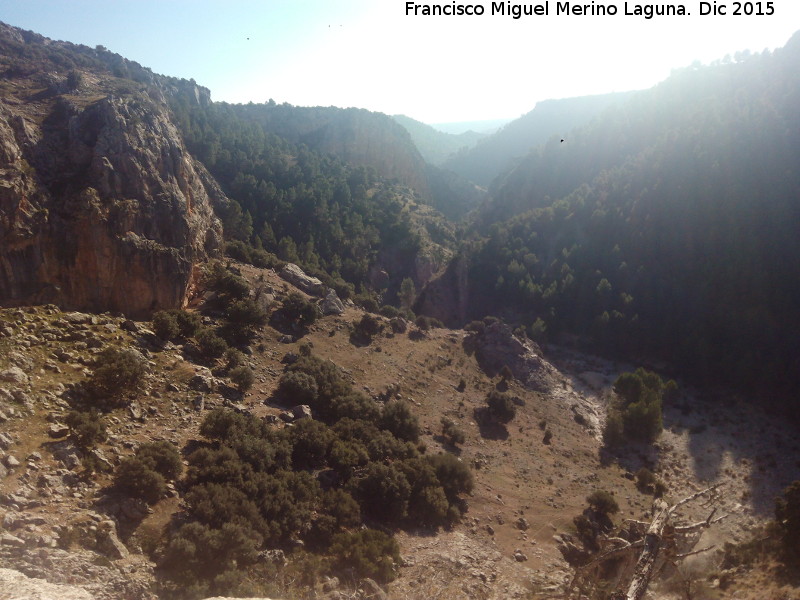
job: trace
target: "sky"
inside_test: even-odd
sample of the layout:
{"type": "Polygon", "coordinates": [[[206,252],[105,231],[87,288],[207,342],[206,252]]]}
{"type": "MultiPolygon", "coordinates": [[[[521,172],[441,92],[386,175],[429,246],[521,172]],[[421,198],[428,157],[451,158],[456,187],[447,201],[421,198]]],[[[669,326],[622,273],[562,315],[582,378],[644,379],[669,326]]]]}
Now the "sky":
{"type": "MultiPolygon", "coordinates": [[[[556,14],[557,0],[503,3],[528,6],[547,5],[549,14],[515,18],[492,13],[492,3],[475,0],[430,2],[442,6],[481,5],[484,15],[427,16],[408,14],[403,0],[0,0],[0,21],[56,39],[91,46],[102,45],[161,74],[195,80],[211,90],[212,100],[234,102],[284,102],[304,106],[353,106],[391,114],[403,114],[427,123],[514,118],[531,111],[539,100],[648,88],[668,77],[671,71],[699,61],[706,64],[743,50],[759,51],[781,47],[800,26],[800,2],[796,0],[744,3],[743,7],[774,14],[733,16],[736,2],[689,0],[684,6],[689,16],[627,16],[625,1],[588,2],[587,8],[616,7],[617,15],[556,14]],[[727,7],[727,15],[700,15],[701,4],[727,7]]],[[[627,2],[629,13],[637,3],[627,2]]]]}

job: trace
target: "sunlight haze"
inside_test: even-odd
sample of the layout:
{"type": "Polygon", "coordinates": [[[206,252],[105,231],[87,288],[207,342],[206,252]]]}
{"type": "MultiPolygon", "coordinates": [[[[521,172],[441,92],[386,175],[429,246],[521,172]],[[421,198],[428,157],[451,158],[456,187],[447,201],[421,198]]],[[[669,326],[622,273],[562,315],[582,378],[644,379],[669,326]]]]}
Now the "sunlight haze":
{"type": "Polygon", "coordinates": [[[617,2],[617,16],[555,16],[555,2],[550,3],[551,15],[514,18],[490,14],[492,2],[484,2],[484,16],[405,16],[406,2],[347,0],[279,0],[236,2],[203,1],[130,2],[1,0],[0,20],[57,39],[93,46],[100,44],[159,73],[194,80],[210,89],[214,100],[238,103],[274,101],[299,105],[352,106],[393,114],[401,113],[428,123],[516,117],[531,110],[539,100],[647,88],[666,78],[672,70],[698,61],[708,63],[743,50],[760,51],[782,46],[800,24],[800,3],[783,0],[774,1],[774,16],[698,16],[699,1],[685,4],[692,16],[645,17],[624,15],[624,2],[617,2]]]}

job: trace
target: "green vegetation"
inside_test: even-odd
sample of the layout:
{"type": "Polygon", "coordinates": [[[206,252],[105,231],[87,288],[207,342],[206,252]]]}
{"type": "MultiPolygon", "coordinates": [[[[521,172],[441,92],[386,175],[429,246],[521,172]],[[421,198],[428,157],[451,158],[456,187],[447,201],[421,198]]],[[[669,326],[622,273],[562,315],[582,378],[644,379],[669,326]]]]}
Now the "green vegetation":
{"type": "MultiPolygon", "coordinates": [[[[303,540],[308,551],[321,558],[314,569],[340,575],[370,577],[386,583],[394,578],[399,559],[396,541],[388,534],[360,528],[364,521],[395,527],[440,527],[458,520],[466,509],[462,497],[475,485],[469,468],[452,455],[422,456],[414,444],[419,438],[419,424],[406,403],[391,400],[384,407],[354,389],[337,366],[308,353],[289,365],[280,380],[277,394],[284,402],[309,404],[319,420],[303,417],[284,429],[275,429],[260,419],[221,408],[208,413],[199,431],[208,441],[189,454],[185,485],[185,522],[172,533],[158,568],[167,588],[176,592],[188,585],[202,593],[224,593],[237,588],[246,572],[255,577],[266,567],[256,560],[259,550],[286,546],[296,539],[303,540]],[[327,470],[334,473],[323,493],[315,473],[327,470]],[[213,555],[196,545],[201,540],[221,555],[219,561],[209,567],[213,555]],[[227,534],[234,537],[228,546],[223,543],[227,534]]],[[[148,501],[156,501],[163,493],[164,472],[157,469],[142,449],[124,463],[117,477],[118,488],[148,501]]],[[[316,561],[308,554],[297,554],[294,561],[316,561]]]]}
{"type": "Polygon", "coordinates": [[[800,537],[800,480],[794,482],[784,490],[782,496],[776,499],[775,517],[778,524],[784,559],[789,568],[797,568],[800,564],[800,549],[797,542],[800,537]]]}
{"type": "Polygon", "coordinates": [[[138,390],[147,372],[147,364],[145,358],[137,351],[129,348],[109,347],[102,351],[96,358],[93,373],[86,382],[85,386],[92,404],[100,408],[112,408],[123,403],[138,390]]]}
{"type": "Polygon", "coordinates": [[[448,443],[454,446],[462,444],[466,441],[466,437],[463,431],[458,427],[454,421],[446,417],[441,417],[442,435],[448,443]]]}
{"type": "Polygon", "coordinates": [[[168,442],[163,441],[140,445],[134,456],[124,459],[117,468],[114,478],[114,487],[120,492],[151,504],[156,502],[165,495],[167,481],[177,479],[181,474],[183,467],[182,459],[175,448],[168,442]]]}
{"type": "Polygon", "coordinates": [[[618,503],[612,494],[604,490],[596,490],[585,499],[591,508],[593,510],[600,515],[607,517],[610,515],[615,514],[619,511],[618,503]]]}
{"type": "Polygon", "coordinates": [[[368,283],[368,273],[381,251],[390,249],[398,259],[399,266],[388,283],[391,295],[396,294],[402,280],[413,272],[414,258],[422,246],[422,239],[397,190],[382,180],[374,167],[347,165],[371,163],[372,156],[362,156],[355,163],[337,158],[326,148],[314,149],[315,138],[305,135],[310,123],[331,122],[332,132],[346,123],[351,127],[358,119],[394,133],[402,129],[381,114],[322,108],[298,108],[287,104],[235,105],[216,103],[205,106],[190,105],[183,97],[171,97],[171,107],[190,152],[204,164],[219,182],[231,201],[229,206],[221,211],[229,256],[261,266],[275,266],[277,259],[297,263],[307,272],[320,278],[343,298],[349,297],[354,288],[368,283]]]}
{"type": "Polygon", "coordinates": [[[488,412],[491,418],[500,423],[506,424],[512,420],[516,414],[516,407],[512,396],[508,393],[495,390],[491,390],[486,398],[488,412]]]}
{"type": "Polygon", "coordinates": [[[95,409],[91,409],[87,411],[71,411],[66,418],[66,423],[70,428],[70,436],[77,446],[83,449],[89,449],[94,447],[98,443],[106,439],[106,430],[105,425],[99,412],[95,409]]]}
{"type": "Polygon", "coordinates": [[[614,384],[614,390],[617,395],[617,402],[609,407],[605,428],[603,434],[606,445],[610,447],[618,446],[628,441],[640,441],[648,443],[655,441],[662,431],[662,398],[674,395],[677,386],[672,380],[666,385],[658,375],[639,367],[634,373],[624,373],[618,377],[614,384]]]}

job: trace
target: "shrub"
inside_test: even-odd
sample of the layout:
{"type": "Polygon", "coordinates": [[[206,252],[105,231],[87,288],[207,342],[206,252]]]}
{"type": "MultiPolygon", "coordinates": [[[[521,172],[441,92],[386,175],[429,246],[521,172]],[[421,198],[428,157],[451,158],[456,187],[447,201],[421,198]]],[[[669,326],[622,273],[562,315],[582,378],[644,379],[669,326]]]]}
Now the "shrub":
{"type": "Polygon", "coordinates": [[[240,525],[232,523],[223,524],[218,530],[193,521],[184,525],[172,536],[159,563],[159,569],[167,573],[172,580],[181,583],[181,592],[187,592],[187,587],[200,588],[198,597],[207,596],[210,592],[225,593],[230,591],[232,583],[238,581],[237,570],[254,562],[258,558],[257,550],[261,543],[261,538],[253,531],[240,525]],[[201,582],[207,582],[210,588],[203,587],[201,582]]]}
{"type": "Polygon", "coordinates": [[[432,466],[441,485],[449,501],[452,503],[456,502],[460,494],[467,494],[471,493],[474,487],[474,478],[472,473],[467,465],[451,454],[445,453],[431,456],[427,456],[426,459],[432,466]]]}
{"type": "Polygon", "coordinates": [[[204,328],[197,333],[196,337],[201,353],[206,357],[212,359],[221,357],[227,351],[228,347],[227,343],[210,328],[204,328]]]}
{"type": "Polygon", "coordinates": [[[288,322],[296,324],[302,327],[306,327],[312,325],[316,320],[318,316],[318,310],[315,304],[306,300],[299,292],[292,292],[284,299],[282,307],[279,312],[288,322]]]}
{"type": "Polygon", "coordinates": [[[163,476],[149,467],[142,461],[137,458],[126,458],[121,462],[116,471],[114,485],[119,491],[135,498],[143,500],[149,504],[157,502],[166,492],[166,483],[163,476]]]}
{"type": "Polygon", "coordinates": [[[325,465],[331,446],[336,436],[324,423],[308,418],[304,418],[295,422],[289,430],[289,441],[292,446],[292,464],[295,469],[309,469],[320,468],[325,465]]]}
{"type": "Polygon", "coordinates": [[[236,348],[228,348],[223,356],[226,362],[226,369],[231,370],[243,364],[244,360],[244,354],[236,348]]]}
{"type": "Polygon", "coordinates": [[[226,318],[233,324],[240,328],[247,329],[251,329],[263,327],[267,321],[267,315],[257,302],[249,298],[245,298],[236,301],[230,305],[226,311],[226,318]]]}
{"type": "Polygon", "coordinates": [[[788,566],[800,566],[800,549],[797,544],[800,537],[800,480],[796,480],[784,490],[782,496],[776,499],[775,515],[779,526],[786,561],[788,566]]]}
{"type": "Polygon", "coordinates": [[[407,330],[407,324],[406,320],[400,317],[396,317],[391,319],[390,326],[393,332],[399,334],[405,333],[407,330]]]}
{"type": "Polygon", "coordinates": [[[255,376],[252,370],[247,366],[241,365],[234,368],[228,373],[231,380],[237,387],[239,391],[243,393],[250,389],[255,381],[255,376]]]}
{"type": "Polygon", "coordinates": [[[406,517],[408,509],[411,487],[406,477],[397,467],[376,462],[372,462],[367,465],[364,476],[355,483],[355,490],[363,510],[372,517],[387,522],[396,522],[406,517]]]}
{"type": "Polygon", "coordinates": [[[619,507],[617,502],[611,493],[603,490],[596,490],[589,495],[586,499],[592,509],[599,514],[606,517],[619,511],[619,507]]]}
{"type": "Polygon", "coordinates": [[[443,328],[444,324],[438,319],[429,316],[419,315],[415,320],[415,324],[420,330],[425,331],[429,330],[433,328],[443,328]]]}
{"type": "Polygon", "coordinates": [[[167,480],[174,480],[179,477],[183,469],[183,465],[181,457],[177,449],[168,441],[164,440],[142,444],[135,453],[136,458],[150,469],[160,474],[167,480]]]}
{"type": "Polygon", "coordinates": [[[233,273],[217,262],[211,264],[205,274],[204,280],[207,287],[215,292],[219,295],[222,304],[236,300],[247,298],[250,292],[250,287],[246,279],[233,273]]]}
{"type": "Polygon", "coordinates": [[[401,313],[396,307],[389,305],[385,305],[381,307],[379,312],[381,315],[390,319],[397,317],[401,313]]]}
{"type": "Polygon", "coordinates": [[[176,339],[180,331],[180,329],[175,315],[168,311],[159,311],[154,313],[152,319],[153,329],[156,335],[163,340],[171,340],[176,339]]]}
{"type": "Polygon", "coordinates": [[[369,454],[364,444],[356,440],[342,440],[338,439],[332,443],[330,450],[328,461],[329,466],[343,479],[348,480],[356,468],[366,465],[369,461],[369,454]]]}
{"type": "Polygon", "coordinates": [[[344,573],[353,573],[358,578],[370,578],[381,583],[388,583],[396,577],[395,564],[400,562],[399,546],[395,539],[380,531],[369,529],[365,529],[351,533],[341,533],[334,537],[330,550],[334,563],[334,568],[344,573]]]}
{"type": "Polygon", "coordinates": [[[614,383],[614,390],[618,397],[617,403],[610,408],[604,432],[604,441],[609,446],[619,445],[627,440],[635,440],[652,443],[662,432],[662,399],[666,391],[673,397],[677,392],[677,386],[671,381],[666,387],[658,375],[639,367],[635,372],[622,373],[614,383]]]}
{"type": "Polygon", "coordinates": [[[443,436],[447,442],[453,445],[463,444],[466,439],[464,432],[458,428],[454,421],[445,417],[441,417],[442,433],[443,436]]]}
{"type": "Polygon", "coordinates": [[[380,333],[382,329],[382,324],[377,318],[370,314],[364,314],[360,321],[354,326],[354,334],[358,337],[365,340],[371,340],[372,337],[380,333]]]}
{"type": "Polygon", "coordinates": [[[495,420],[501,423],[507,423],[511,421],[516,414],[516,408],[511,395],[495,390],[491,390],[487,396],[486,400],[489,413],[495,420]]]}
{"type": "Polygon", "coordinates": [[[183,310],[174,310],[169,311],[175,318],[179,328],[179,336],[183,338],[189,338],[195,336],[202,326],[201,318],[199,314],[183,310]]]}
{"type": "Polygon", "coordinates": [[[412,413],[408,405],[402,401],[395,400],[387,403],[384,407],[380,421],[380,428],[390,432],[399,439],[411,442],[416,442],[419,437],[419,425],[417,417],[412,413]]]}
{"type": "Polygon", "coordinates": [[[643,467],[636,472],[636,484],[639,491],[648,492],[652,490],[657,480],[656,476],[646,467],[643,467]]]}
{"type": "Polygon", "coordinates": [[[93,373],[87,383],[87,389],[94,398],[113,405],[125,396],[134,392],[141,386],[147,371],[147,363],[144,357],[136,350],[113,347],[109,347],[98,355],[93,373]]]}
{"type": "Polygon", "coordinates": [[[279,397],[293,404],[303,404],[314,405],[319,394],[317,383],[314,377],[302,371],[289,371],[282,375],[278,385],[277,392],[279,397]]]}
{"type": "Polygon", "coordinates": [[[94,447],[97,443],[106,439],[106,429],[99,412],[94,409],[87,411],[71,411],[66,418],[66,423],[70,428],[70,435],[76,445],[84,449],[88,449],[94,447]]]}

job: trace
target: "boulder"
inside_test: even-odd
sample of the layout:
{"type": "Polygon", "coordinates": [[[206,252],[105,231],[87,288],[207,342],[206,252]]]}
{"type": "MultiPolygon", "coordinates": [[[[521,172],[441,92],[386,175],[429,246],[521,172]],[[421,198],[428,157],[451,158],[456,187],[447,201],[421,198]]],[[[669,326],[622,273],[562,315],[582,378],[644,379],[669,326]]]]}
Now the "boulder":
{"type": "Polygon", "coordinates": [[[312,412],[310,406],[306,405],[297,405],[291,409],[291,413],[295,421],[303,418],[312,418],[312,412]]]}
{"type": "Polygon", "coordinates": [[[104,520],[97,524],[96,539],[96,550],[113,560],[123,559],[129,557],[129,552],[122,542],[118,538],[116,525],[113,520],[104,520]]]}
{"type": "Polygon", "coordinates": [[[474,345],[475,355],[482,369],[492,376],[500,372],[507,365],[516,379],[529,389],[545,392],[553,388],[558,382],[558,371],[543,358],[541,350],[535,343],[527,339],[522,339],[513,334],[511,327],[499,320],[486,326],[483,332],[473,334],[468,342],[474,345]]]}
{"type": "Polygon", "coordinates": [[[330,314],[340,315],[345,311],[345,307],[333,288],[329,290],[326,296],[320,303],[320,309],[323,315],[332,315],[330,314]]]}
{"type": "Polygon", "coordinates": [[[43,579],[31,578],[20,572],[10,569],[0,568],[0,598],[6,598],[10,600],[49,600],[53,599],[66,600],[93,600],[92,594],[82,588],[72,585],[50,583],[43,579]]]}
{"type": "Polygon", "coordinates": [[[0,381],[1,381],[19,384],[24,384],[29,382],[29,378],[22,369],[16,366],[13,366],[0,372],[0,381]]]}
{"type": "Polygon", "coordinates": [[[310,295],[320,296],[325,293],[325,287],[319,279],[306,275],[300,267],[292,263],[287,263],[280,272],[281,277],[299,289],[310,295]]]}

